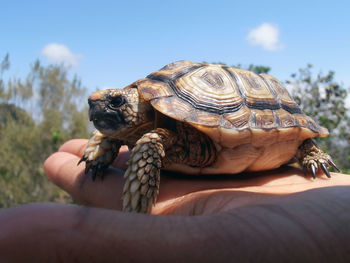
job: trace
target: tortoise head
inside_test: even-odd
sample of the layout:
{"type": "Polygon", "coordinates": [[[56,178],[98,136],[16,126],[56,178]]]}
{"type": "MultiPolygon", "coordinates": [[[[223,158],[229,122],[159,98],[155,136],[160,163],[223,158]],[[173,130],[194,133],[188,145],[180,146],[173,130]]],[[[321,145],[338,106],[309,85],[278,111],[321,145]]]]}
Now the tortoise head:
{"type": "Polygon", "coordinates": [[[152,108],[149,103],[140,98],[137,88],[129,88],[125,89],[111,89],[98,91],[92,94],[88,99],[89,107],[89,116],[91,122],[92,120],[94,125],[102,134],[123,140],[128,139],[128,134],[131,134],[140,127],[145,126],[145,124],[152,122],[152,108]]]}

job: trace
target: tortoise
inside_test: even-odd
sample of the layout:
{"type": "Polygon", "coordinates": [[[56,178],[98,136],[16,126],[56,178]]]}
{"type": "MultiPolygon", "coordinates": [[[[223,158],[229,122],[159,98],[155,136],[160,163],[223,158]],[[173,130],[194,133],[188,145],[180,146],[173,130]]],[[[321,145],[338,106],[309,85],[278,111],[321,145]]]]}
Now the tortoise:
{"type": "Polygon", "coordinates": [[[320,126],[310,117],[304,114],[285,88],[278,80],[266,74],[258,74],[242,69],[219,65],[186,61],[179,61],[170,64],[122,89],[112,89],[97,91],[89,97],[89,117],[97,129],[89,141],[81,160],[86,162],[85,174],[91,171],[93,180],[98,176],[103,176],[103,172],[116,158],[121,145],[127,145],[131,151],[125,176],[125,183],[123,191],[123,211],[149,213],[158,195],[161,169],[189,174],[234,174],[246,171],[260,171],[274,169],[293,160],[297,160],[301,166],[315,178],[317,170],[322,169],[326,176],[330,177],[328,166],[336,167],[330,156],[322,151],[311,138],[328,136],[328,130],[320,126]]]}

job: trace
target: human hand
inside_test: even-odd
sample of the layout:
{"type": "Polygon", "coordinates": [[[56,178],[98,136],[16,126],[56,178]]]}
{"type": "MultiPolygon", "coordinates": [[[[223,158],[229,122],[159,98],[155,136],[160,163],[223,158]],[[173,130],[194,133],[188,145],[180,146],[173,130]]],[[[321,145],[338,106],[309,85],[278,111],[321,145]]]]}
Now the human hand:
{"type": "MultiPolygon", "coordinates": [[[[8,252],[15,248],[23,253],[9,253],[9,258],[23,259],[28,254],[33,253],[41,259],[90,262],[94,260],[99,262],[115,260],[170,261],[263,261],[321,261],[344,262],[350,258],[350,230],[349,226],[350,176],[332,173],[331,181],[321,174],[316,181],[303,176],[298,169],[288,167],[269,172],[239,176],[225,176],[201,177],[173,175],[163,175],[161,179],[160,194],[152,213],[160,215],[164,214],[177,216],[151,216],[139,214],[125,213],[104,209],[52,204],[31,205],[5,210],[0,213],[0,224],[9,226],[0,236],[0,248],[5,244],[8,252]]],[[[123,172],[128,155],[127,151],[123,148],[112,168],[108,169],[105,179],[92,182],[91,178],[83,175],[84,165],[76,166],[86,145],[86,140],[74,140],[68,142],[61,147],[60,151],[51,156],[45,163],[45,170],[52,181],[72,195],[75,200],[84,205],[120,210],[123,179],[123,172]]],[[[0,258],[7,255],[1,252],[0,258]]]]}

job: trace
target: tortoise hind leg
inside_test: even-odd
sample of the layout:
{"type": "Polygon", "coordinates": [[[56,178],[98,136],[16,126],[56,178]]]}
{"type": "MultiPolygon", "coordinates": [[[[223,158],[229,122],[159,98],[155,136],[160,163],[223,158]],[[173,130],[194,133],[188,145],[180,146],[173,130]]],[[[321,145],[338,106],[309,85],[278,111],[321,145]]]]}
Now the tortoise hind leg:
{"type": "Polygon", "coordinates": [[[173,132],[165,129],[158,128],[148,133],[144,134],[136,143],[134,148],[131,150],[130,159],[128,164],[128,168],[125,173],[125,182],[123,192],[123,211],[149,213],[153,205],[156,201],[159,189],[160,175],[160,168],[164,166],[163,158],[165,157],[165,150],[174,143],[177,137],[173,132]]]}
{"type": "Polygon", "coordinates": [[[300,145],[296,154],[296,158],[298,159],[299,163],[303,168],[305,173],[310,170],[313,178],[316,178],[316,174],[317,170],[321,168],[328,178],[331,177],[327,167],[334,167],[338,172],[339,170],[334,163],[329,155],[325,153],[320,149],[318,148],[312,139],[307,139],[300,145]]]}

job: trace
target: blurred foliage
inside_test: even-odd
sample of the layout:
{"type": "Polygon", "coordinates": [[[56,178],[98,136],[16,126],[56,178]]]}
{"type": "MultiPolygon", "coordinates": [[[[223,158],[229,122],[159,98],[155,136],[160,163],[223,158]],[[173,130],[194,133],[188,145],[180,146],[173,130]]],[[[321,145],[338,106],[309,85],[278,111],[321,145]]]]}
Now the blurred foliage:
{"type": "Polygon", "coordinates": [[[264,73],[268,74],[271,69],[271,68],[267,66],[257,65],[250,64],[247,69],[254,72],[258,74],[264,73]]]}
{"type": "Polygon", "coordinates": [[[71,80],[68,75],[68,70],[62,65],[54,65],[42,66],[38,60],[31,66],[30,71],[25,80],[19,79],[11,79],[5,82],[3,78],[4,72],[10,68],[9,56],[5,55],[0,65],[0,185],[0,207],[6,207],[24,203],[42,201],[71,202],[71,197],[48,180],[43,171],[43,163],[50,154],[56,151],[63,142],[71,138],[88,138],[88,120],[86,103],[81,103],[86,100],[86,90],[75,75],[71,80]]]}
{"type": "Polygon", "coordinates": [[[250,64],[249,66],[245,67],[240,64],[238,64],[234,66],[231,67],[243,68],[248,69],[246,70],[252,71],[257,74],[261,74],[263,73],[268,74],[271,69],[271,68],[267,66],[259,65],[250,64]]]}

